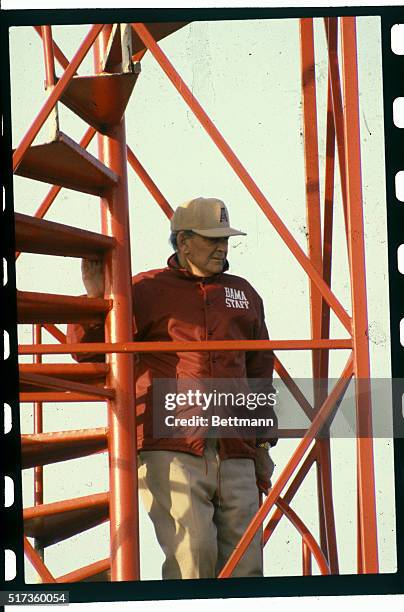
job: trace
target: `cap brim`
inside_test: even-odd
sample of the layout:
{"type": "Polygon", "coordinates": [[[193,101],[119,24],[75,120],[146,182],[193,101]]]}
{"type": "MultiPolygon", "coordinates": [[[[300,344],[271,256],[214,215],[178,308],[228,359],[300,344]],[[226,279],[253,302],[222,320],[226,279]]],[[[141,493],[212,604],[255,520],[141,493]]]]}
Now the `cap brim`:
{"type": "Polygon", "coordinates": [[[197,229],[199,230],[191,230],[195,233],[204,237],[213,237],[211,238],[227,237],[241,235],[246,236],[247,234],[238,230],[231,228],[213,228],[211,229],[203,230],[197,229]]]}

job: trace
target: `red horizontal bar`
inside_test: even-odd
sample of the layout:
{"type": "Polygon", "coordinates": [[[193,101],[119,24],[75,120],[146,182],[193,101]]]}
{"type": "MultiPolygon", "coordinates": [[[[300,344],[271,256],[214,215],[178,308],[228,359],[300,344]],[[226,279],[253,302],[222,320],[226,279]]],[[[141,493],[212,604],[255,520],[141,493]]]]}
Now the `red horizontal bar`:
{"type": "Polygon", "coordinates": [[[101,398],[110,398],[114,397],[114,392],[113,390],[73,381],[68,381],[62,378],[56,378],[51,376],[29,373],[20,372],[20,383],[23,383],[38,387],[52,389],[59,391],[64,391],[84,393],[87,395],[97,395],[101,398]]]}
{"type": "Polygon", "coordinates": [[[157,352],[181,352],[204,351],[228,351],[241,350],[246,351],[269,350],[307,350],[328,348],[333,349],[352,349],[352,339],[308,339],[306,340],[242,340],[220,341],[180,342],[137,342],[115,343],[75,343],[63,345],[46,344],[40,345],[19,345],[18,353],[22,355],[39,354],[44,354],[99,353],[134,353],[157,352]]]}
{"type": "Polygon", "coordinates": [[[110,570],[111,562],[109,557],[104,559],[90,564],[84,567],[80,568],[59,577],[55,580],[59,583],[65,583],[78,582],[83,581],[91,577],[97,576],[99,574],[110,570]]]}
{"type": "Polygon", "coordinates": [[[36,518],[40,518],[49,516],[53,516],[60,513],[68,512],[72,512],[80,510],[85,510],[96,507],[102,507],[109,503],[109,491],[87,495],[77,498],[68,499],[30,507],[23,509],[23,517],[24,521],[36,518]]]}
{"type": "MultiPolygon", "coordinates": [[[[19,394],[19,399],[20,403],[29,403],[40,402],[44,403],[49,402],[82,402],[107,401],[107,397],[102,397],[98,394],[94,394],[73,392],[23,392],[19,394]]],[[[113,393],[112,389],[110,393],[113,393]]]]}
{"type": "Polygon", "coordinates": [[[103,379],[109,370],[109,366],[104,363],[61,363],[57,364],[39,363],[29,363],[27,364],[19,364],[19,371],[23,373],[31,373],[57,377],[74,380],[78,380],[103,379]]]}

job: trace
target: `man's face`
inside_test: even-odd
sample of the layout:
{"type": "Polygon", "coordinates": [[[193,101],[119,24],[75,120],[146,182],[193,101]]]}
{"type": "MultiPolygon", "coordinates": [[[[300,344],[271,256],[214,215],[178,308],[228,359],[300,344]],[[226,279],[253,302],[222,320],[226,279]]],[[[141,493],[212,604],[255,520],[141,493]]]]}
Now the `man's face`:
{"type": "Polygon", "coordinates": [[[228,250],[228,237],[214,238],[209,238],[201,236],[197,234],[193,234],[192,236],[185,238],[182,248],[180,248],[180,254],[187,262],[189,267],[193,274],[205,277],[222,272],[225,263],[228,250]]]}

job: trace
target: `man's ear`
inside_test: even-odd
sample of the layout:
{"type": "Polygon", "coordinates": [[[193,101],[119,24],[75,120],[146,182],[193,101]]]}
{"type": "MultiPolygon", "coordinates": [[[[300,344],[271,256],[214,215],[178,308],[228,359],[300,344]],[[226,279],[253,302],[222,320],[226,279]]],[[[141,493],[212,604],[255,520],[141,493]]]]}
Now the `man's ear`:
{"type": "Polygon", "coordinates": [[[177,238],[176,236],[177,242],[177,246],[178,248],[182,248],[186,245],[185,244],[187,238],[185,232],[182,230],[180,230],[177,234],[177,238]]]}

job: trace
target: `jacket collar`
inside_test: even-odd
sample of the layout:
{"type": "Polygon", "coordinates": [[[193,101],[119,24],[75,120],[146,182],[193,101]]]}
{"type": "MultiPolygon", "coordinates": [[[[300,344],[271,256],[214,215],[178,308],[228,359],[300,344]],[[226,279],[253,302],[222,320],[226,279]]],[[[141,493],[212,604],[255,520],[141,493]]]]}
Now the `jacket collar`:
{"type": "MultiPolygon", "coordinates": [[[[197,276],[193,274],[185,268],[181,267],[181,266],[178,260],[177,253],[173,253],[167,261],[168,268],[173,271],[182,276],[195,280],[201,280],[201,277],[197,276]]],[[[221,274],[229,269],[229,264],[226,258],[224,267],[222,272],[213,275],[209,277],[204,277],[209,281],[217,279],[221,274]]]]}

